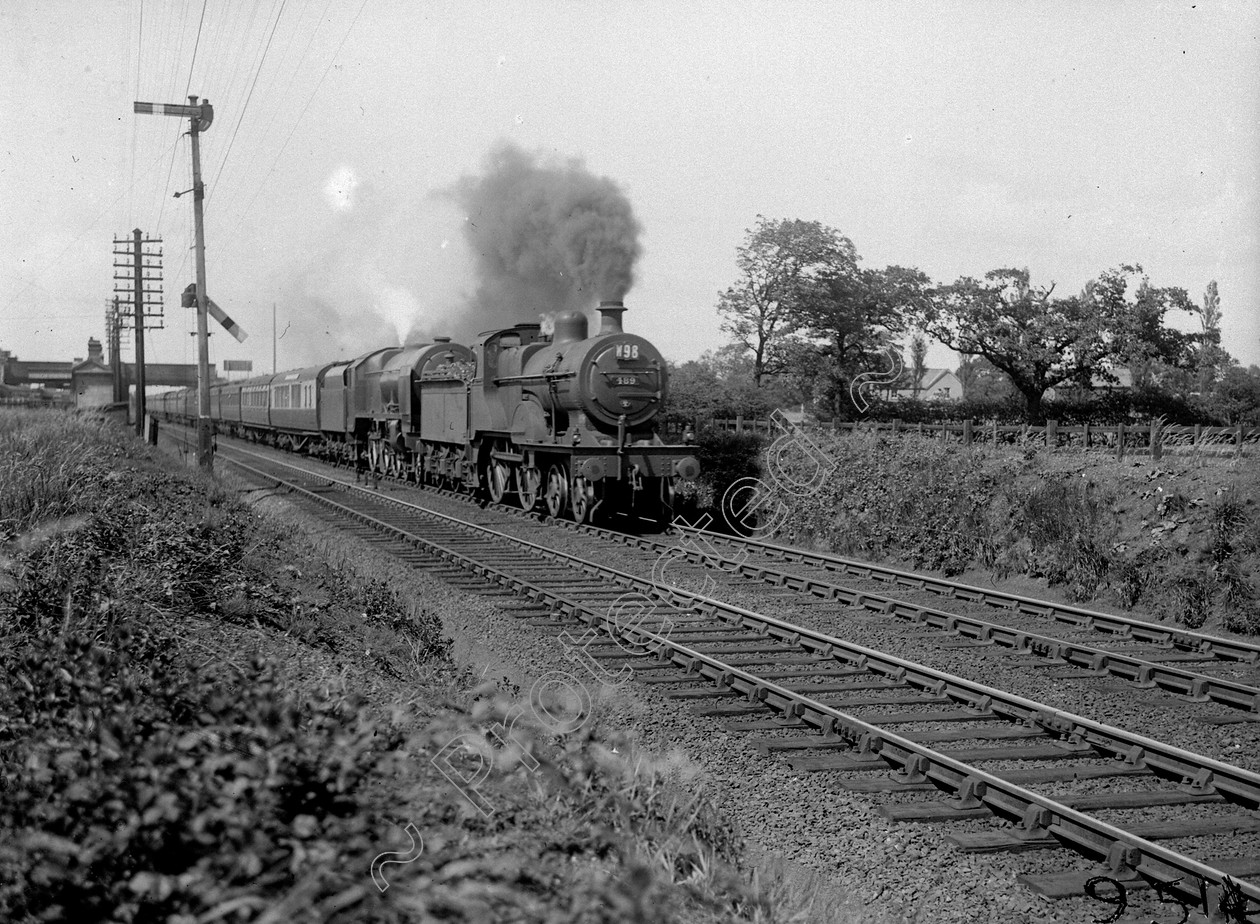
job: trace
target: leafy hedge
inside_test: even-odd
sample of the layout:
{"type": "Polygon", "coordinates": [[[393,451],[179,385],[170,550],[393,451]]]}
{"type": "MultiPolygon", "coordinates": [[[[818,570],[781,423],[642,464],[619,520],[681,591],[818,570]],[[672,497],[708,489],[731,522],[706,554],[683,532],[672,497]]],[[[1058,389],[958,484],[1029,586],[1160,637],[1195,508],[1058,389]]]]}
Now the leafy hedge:
{"type": "MultiPolygon", "coordinates": [[[[1046,399],[1041,406],[1044,416],[1066,426],[1089,424],[1104,426],[1163,418],[1169,425],[1224,425],[1230,422],[1197,399],[1180,397],[1157,388],[1138,388],[1095,392],[1086,397],[1046,399]]],[[[981,421],[997,420],[1001,424],[1020,424],[1026,421],[1026,404],[1019,396],[995,400],[930,401],[906,399],[894,402],[874,399],[861,419],[888,421],[899,419],[908,424],[966,420],[981,421]]]]}
{"type": "MultiPolygon", "coordinates": [[[[1247,572],[1260,552],[1260,521],[1241,498],[1227,492],[1208,504],[1209,532],[1201,548],[1176,550],[1159,543],[1132,548],[1117,542],[1119,498],[1086,478],[1037,473],[1035,448],[1021,456],[984,447],[957,447],[934,440],[860,433],[831,439],[817,434],[837,468],[816,492],[804,498],[780,489],[778,495],[792,512],[780,536],[785,541],[875,560],[894,559],[954,576],[972,568],[985,568],[999,578],[1021,573],[1064,588],[1070,598],[1081,602],[1107,595],[1125,609],[1140,604],[1195,629],[1217,611],[1225,628],[1252,633],[1260,632],[1260,595],[1247,572]]],[[[1175,495],[1151,511],[1153,521],[1177,514],[1175,495]]]]}
{"type": "Polygon", "coordinates": [[[698,522],[700,518],[707,514],[711,522],[710,528],[732,531],[721,510],[721,500],[727,488],[741,478],[758,476],[761,472],[760,450],[764,439],[755,433],[737,433],[709,428],[701,430],[696,436],[695,451],[701,470],[700,478],[693,488],[683,494],[678,513],[686,522],[698,522]]]}

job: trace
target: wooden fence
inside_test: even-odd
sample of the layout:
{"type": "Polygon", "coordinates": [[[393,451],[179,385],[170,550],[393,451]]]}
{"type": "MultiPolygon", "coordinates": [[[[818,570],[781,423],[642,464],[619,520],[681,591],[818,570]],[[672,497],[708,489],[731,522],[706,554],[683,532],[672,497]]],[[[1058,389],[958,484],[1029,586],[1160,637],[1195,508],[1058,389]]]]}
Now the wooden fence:
{"type": "Polygon", "coordinates": [[[49,397],[36,394],[29,396],[7,395],[0,395],[0,407],[52,408],[61,409],[66,409],[74,407],[74,397],[49,397]]]}
{"type": "MultiPolygon", "coordinates": [[[[979,422],[972,421],[907,424],[899,420],[818,423],[801,425],[805,431],[837,434],[854,433],[888,433],[894,435],[909,434],[967,445],[977,444],[1043,447],[1050,451],[1061,449],[1110,451],[1120,460],[1126,455],[1150,456],[1157,460],[1166,455],[1217,455],[1242,456],[1260,450],[1260,429],[1238,425],[1229,427],[1169,426],[1158,420],[1145,424],[1093,425],[1061,426],[1051,419],[1043,426],[999,424],[995,421],[979,422]]],[[[772,432],[775,425],[768,419],[716,419],[712,422],[718,429],[736,432],[772,432]]]]}

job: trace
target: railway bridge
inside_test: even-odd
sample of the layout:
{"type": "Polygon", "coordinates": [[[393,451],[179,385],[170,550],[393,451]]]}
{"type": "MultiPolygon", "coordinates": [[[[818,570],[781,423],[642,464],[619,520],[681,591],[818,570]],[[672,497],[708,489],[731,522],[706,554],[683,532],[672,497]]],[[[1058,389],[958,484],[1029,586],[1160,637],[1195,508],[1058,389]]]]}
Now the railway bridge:
{"type": "MultiPolygon", "coordinates": [[[[7,350],[0,348],[0,383],[10,395],[12,388],[27,389],[39,387],[64,391],[77,407],[96,407],[127,400],[135,383],[135,364],[123,362],[115,355],[106,360],[101,342],[95,338],[88,338],[87,358],[77,357],[71,360],[39,361],[20,360],[7,350]]],[[[151,387],[194,387],[197,383],[197,364],[145,363],[146,392],[151,387]]],[[[216,367],[211,363],[209,376],[213,382],[217,377],[216,367]]]]}

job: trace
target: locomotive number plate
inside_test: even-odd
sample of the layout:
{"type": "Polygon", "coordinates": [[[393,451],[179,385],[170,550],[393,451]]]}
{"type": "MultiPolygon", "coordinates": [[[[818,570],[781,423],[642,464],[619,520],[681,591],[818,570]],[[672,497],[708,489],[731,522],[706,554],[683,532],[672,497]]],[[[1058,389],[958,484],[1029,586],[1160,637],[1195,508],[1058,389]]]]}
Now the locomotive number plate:
{"type": "Polygon", "coordinates": [[[633,376],[619,375],[613,377],[613,384],[617,386],[632,386],[638,384],[637,377],[633,376]]]}
{"type": "Polygon", "coordinates": [[[616,358],[620,360],[637,360],[639,357],[639,348],[638,344],[624,343],[616,345],[615,352],[616,358]]]}

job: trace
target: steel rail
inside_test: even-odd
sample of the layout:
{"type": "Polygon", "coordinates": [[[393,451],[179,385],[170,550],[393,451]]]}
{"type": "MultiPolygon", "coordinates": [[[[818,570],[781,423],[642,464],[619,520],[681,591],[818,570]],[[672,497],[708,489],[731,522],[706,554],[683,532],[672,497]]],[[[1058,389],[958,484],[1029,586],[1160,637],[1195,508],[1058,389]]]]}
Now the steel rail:
{"type": "MultiPolygon", "coordinates": [[[[621,625],[614,619],[578,601],[477,560],[468,555],[236,460],[226,459],[255,476],[282,484],[344,515],[419,546],[445,560],[522,593],[636,645],[652,649],[659,660],[672,660],[691,674],[699,674],[755,702],[845,739],[894,766],[893,777],[907,784],[928,783],[958,794],[958,808],[985,806],[996,814],[1021,821],[1021,836],[1031,840],[1054,837],[1086,855],[1103,857],[1116,875],[1139,874],[1189,896],[1196,895],[1184,882],[1188,875],[1205,883],[1209,908],[1219,905],[1227,879],[1251,900],[1260,901],[1260,887],[1232,880],[1226,873],[893,733],[645,629],[621,625]]],[[[1032,723],[1067,737],[1067,746],[1083,750],[1112,750],[1135,767],[1160,768],[1162,761],[1151,762],[1152,749],[1160,760],[1182,754],[1207,771],[1185,781],[1200,792],[1249,793],[1252,806],[1260,796],[1260,776],[1018,697],[813,632],[676,588],[651,582],[487,528],[390,498],[394,505],[413,508],[428,517],[539,552],[549,559],[570,562],[585,573],[611,575],[618,584],[648,585],[671,603],[698,601],[701,612],[730,608],[777,634],[791,635],[793,641],[823,643],[815,652],[825,657],[862,652],[857,660],[868,670],[899,663],[892,679],[916,682],[908,667],[937,680],[928,688],[950,696],[953,687],[982,692],[969,703],[980,714],[1007,700],[1027,708],[1032,723]],[[1136,745],[1116,752],[1112,738],[1129,737],[1136,745]],[[1212,771],[1229,770],[1232,780],[1218,781],[1212,771]],[[1221,787],[1221,782],[1249,783],[1249,788],[1221,787]]]]}
{"type": "Polygon", "coordinates": [[[1139,875],[1196,898],[1199,893],[1186,882],[1190,876],[1211,884],[1207,890],[1207,908],[1218,907],[1226,879],[1238,886],[1246,896],[1260,902],[1260,887],[1236,881],[1220,870],[1134,834],[923,745],[897,735],[819,701],[652,633],[634,629],[636,645],[654,645],[659,660],[672,660],[692,674],[698,674],[735,693],[817,728],[822,735],[836,735],[892,765],[891,778],[906,784],[928,783],[955,794],[951,804],[961,810],[984,806],[994,814],[1020,822],[1016,836],[1029,842],[1052,837],[1085,855],[1102,858],[1117,876],[1139,875]]]}
{"type": "Polygon", "coordinates": [[[1030,598],[1011,593],[918,574],[886,566],[749,538],[732,536],[675,523],[680,531],[700,536],[708,541],[755,549],[772,556],[814,565],[833,571],[842,571],[875,580],[889,582],[962,600],[982,603],[1032,616],[1069,617],[1063,620],[1095,628],[1108,628],[1123,636],[1157,643],[1170,644],[1184,650],[1200,652],[1254,664],[1260,663],[1260,645],[1203,633],[1157,626],[1145,621],[1061,603],[1030,598]]]}
{"type": "MultiPolygon", "coordinates": [[[[1198,701],[1214,701],[1234,708],[1260,713],[1260,688],[1123,653],[1110,651],[961,614],[954,613],[870,591],[863,591],[830,582],[784,572],[732,558],[716,557],[700,549],[675,546],[687,560],[700,563],[716,559],[721,570],[771,582],[776,585],[939,628],[984,644],[997,644],[1096,671],[1100,674],[1108,673],[1147,688],[1159,687],[1198,701]]],[[[707,538],[711,534],[686,528],[686,532],[699,534],[707,538]]]]}

